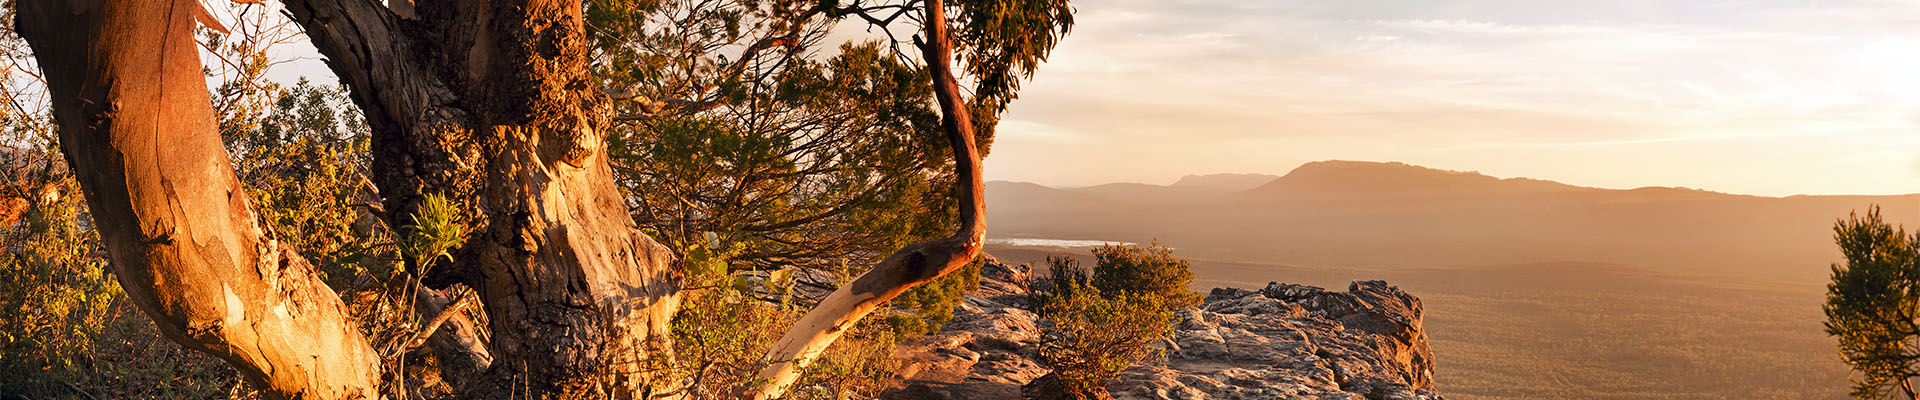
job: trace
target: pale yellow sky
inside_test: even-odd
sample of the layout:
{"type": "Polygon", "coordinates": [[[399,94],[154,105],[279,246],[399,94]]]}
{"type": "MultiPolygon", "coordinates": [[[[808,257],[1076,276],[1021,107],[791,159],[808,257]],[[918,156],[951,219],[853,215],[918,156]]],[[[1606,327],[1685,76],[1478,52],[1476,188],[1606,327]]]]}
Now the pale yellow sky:
{"type": "Polygon", "coordinates": [[[1006,115],[987,167],[988,178],[1072,186],[1121,181],[1167,183],[1185,174],[1228,172],[1283,173],[1304,162],[1328,159],[1395,161],[1502,176],[1527,176],[1598,187],[1682,186],[1753,195],[1920,193],[1920,1],[1511,1],[1103,0],[1078,3],[1077,26],[1006,115]]]}

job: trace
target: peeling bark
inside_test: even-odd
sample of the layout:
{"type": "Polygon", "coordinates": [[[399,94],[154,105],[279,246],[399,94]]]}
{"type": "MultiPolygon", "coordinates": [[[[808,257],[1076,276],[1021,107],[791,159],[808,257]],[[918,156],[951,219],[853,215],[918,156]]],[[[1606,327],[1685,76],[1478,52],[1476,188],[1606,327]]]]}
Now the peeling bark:
{"type": "Polygon", "coordinates": [[[446,268],[426,273],[429,286],[464,283],[480,292],[489,319],[493,362],[482,381],[464,391],[471,397],[506,396],[516,386],[545,397],[644,397],[669,390],[648,380],[644,357],[665,354],[669,318],[678,306],[677,284],[670,251],[635,229],[614,180],[604,147],[604,133],[613,113],[608,96],[592,84],[586,71],[589,51],[578,0],[525,1],[425,2],[415,4],[414,15],[404,17],[377,3],[364,0],[289,0],[288,6],[367,117],[373,132],[374,181],[384,196],[390,224],[403,225],[423,195],[437,193],[462,202],[474,231],[446,268]]]}
{"type": "Polygon", "coordinates": [[[170,339],[226,360],[269,397],[329,399],[378,398],[379,357],[355,327],[339,299],[291,247],[276,240],[235,177],[218,133],[192,32],[199,3],[183,0],[115,1],[85,0],[40,0],[19,3],[18,32],[27,40],[46,75],[63,152],[85,195],[121,287],[170,339]]]}
{"type": "Polygon", "coordinates": [[[890,255],[855,280],[830,294],[806,314],[774,344],[763,361],[766,366],[758,375],[765,383],[746,394],[755,399],[779,398],[800,377],[800,372],[857,322],[885,303],[909,289],[959,269],[980,254],[985,234],[985,200],[980,163],[971,117],[952,71],[952,38],[948,30],[942,0],[928,0],[923,6],[927,40],[917,43],[930,69],[935,94],[943,116],[942,125],[953,151],[958,187],[960,225],[954,234],[946,238],[909,245],[890,255]]]}

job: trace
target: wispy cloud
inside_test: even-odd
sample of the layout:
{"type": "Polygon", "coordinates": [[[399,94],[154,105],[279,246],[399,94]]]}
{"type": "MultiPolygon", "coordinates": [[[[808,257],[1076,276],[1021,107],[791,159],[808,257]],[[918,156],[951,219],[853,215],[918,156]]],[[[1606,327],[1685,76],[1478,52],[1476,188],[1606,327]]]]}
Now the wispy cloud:
{"type": "MultiPolygon", "coordinates": [[[[1766,181],[1733,176],[1676,178],[1667,172],[1705,160],[1726,165],[1726,175],[1746,173],[1738,167],[1772,162],[1749,147],[1801,148],[1815,159],[1849,159],[1848,149],[1806,144],[1838,135],[1877,140],[1895,149],[1920,150],[1911,140],[1899,140],[1920,118],[1920,18],[1920,7],[1911,2],[1859,1],[1808,5],[1787,1],[1651,1],[1591,2],[1395,1],[1373,2],[1113,0],[1080,5],[1080,24],[1015,105],[1008,119],[1104,138],[1079,145],[1073,158],[1026,159],[1001,149],[1021,146],[1020,125],[1001,127],[1010,137],[996,146],[994,177],[1063,184],[1169,180],[1187,173],[1238,171],[1282,172],[1304,161],[1331,158],[1388,158],[1452,168],[1537,176],[1588,184],[1681,185],[1749,193],[1848,192],[1920,192],[1920,175],[1901,160],[1880,177],[1766,181]],[[1578,170],[1538,164],[1539,153],[1561,152],[1607,167],[1578,170]],[[1682,147],[1693,160],[1667,162],[1682,147]],[[1612,156],[1565,148],[1607,148],[1612,156]]],[[[1803,168],[1841,176],[1852,162],[1807,163],[1803,168]]]]}

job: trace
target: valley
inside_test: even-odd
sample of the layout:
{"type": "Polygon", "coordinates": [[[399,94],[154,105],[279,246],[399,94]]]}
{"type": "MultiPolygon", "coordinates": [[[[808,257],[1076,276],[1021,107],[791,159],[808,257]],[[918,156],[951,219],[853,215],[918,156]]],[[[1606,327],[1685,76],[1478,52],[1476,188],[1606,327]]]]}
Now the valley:
{"type": "Polygon", "coordinates": [[[1821,324],[1827,265],[1840,259],[1831,242],[1830,224],[1850,211],[1879,203],[1890,220],[1915,226],[1917,196],[1805,196],[1770,198],[1671,188],[1613,190],[1576,187],[1538,180],[1503,179],[1396,164],[1339,162],[1334,170],[1299,171],[1250,190],[1203,189],[1213,195],[1185,191],[1177,186],[1130,185],[1133,196],[1111,186],[1093,191],[997,182],[990,202],[993,238],[1072,239],[1076,242],[1000,242],[987,250],[1004,261],[1042,265],[1047,254],[1085,253],[1097,241],[1158,242],[1193,262],[1196,291],[1217,287],[1258,288],[1272,280],[1340,288],[1352,280],[1382,279],[1422,298],[1436,362],[1437,383],[1452,399],[1561,399],[1846,398],[1848,372],[1821,324]]]}

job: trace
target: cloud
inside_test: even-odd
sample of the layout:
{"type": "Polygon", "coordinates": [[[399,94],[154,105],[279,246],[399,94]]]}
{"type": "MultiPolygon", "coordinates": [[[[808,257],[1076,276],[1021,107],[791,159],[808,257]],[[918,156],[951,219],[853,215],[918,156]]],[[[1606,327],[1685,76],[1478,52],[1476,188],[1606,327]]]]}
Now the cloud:
{"type": "MultiPolygon", "coordinates": [[[[1519,3],[1478,0],[1343,2],[1198,0],[1177,2],[1114,0],[1080,5],[1079,24],[1011,109],[1009,118],[1114,141],[1101,150],[1134,155],[1148,149],[1195,155],[1123,161],[1158,164],[1124,170],[1097,165],[1116,159],[1086,155],[1081,166],[1049,160],[1046,166],[1087,172],[1055,176],[1081,184],[1115,181],[1159,181],[1191,173],[1254,170],[1284,172],[1299,161],[1360,156],[1453,161],[1469,153],[1478,158],[1455,168],[1528,172],[1541,153],[1563,151],[1600,161],[1608,156],[1582,149],[1606,148],[1623,167],[1607,171],[1623,179],[1661,180],[1662,170],[1688,164],[1654,161],[1681,147],[1706,153],[1690,156],[1740,165],[1765,162],[1753,152],[1722,149],[1757,143],[1817,142],[1833,135],[1886,141],[1912,127],[1920,106],[1920,27],[1920,5],[1902,1],[1859,0],[1808,5],[1797,1],[1656,1],[1582,2],[1558,0],[1519,3]],[[1248,169],[1246,163],[1265,159],[1272,165],[1248,169]]],[[[1920,179],[1900,178],[1910,189],[1832,179],[1755,184],[1758,180],[1731,175],[1669,184],[1758,193],[1804,192],[1816,187],[1849,192],[1920,191],[1920,179]]],[[[1036,168],[1002,168],[995,178],[1045,181],[1022,173],[1036,168]]],[[[1847,158],[1844,148],[1804,145],[1824,158],[1847,158]]],[[[996,163],[1041,165],[1040,161],[996,156],[996,163]]],[[[1021,145],[1012,137],[995,148],[1021,145]]],[[[1905,170],[1903,160],[1885,170],[1905,170]]],[[[1008,125],[1003,133],[1027,129],[1008,125]]]]}

